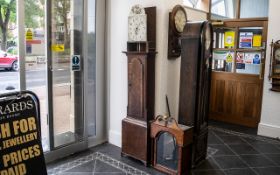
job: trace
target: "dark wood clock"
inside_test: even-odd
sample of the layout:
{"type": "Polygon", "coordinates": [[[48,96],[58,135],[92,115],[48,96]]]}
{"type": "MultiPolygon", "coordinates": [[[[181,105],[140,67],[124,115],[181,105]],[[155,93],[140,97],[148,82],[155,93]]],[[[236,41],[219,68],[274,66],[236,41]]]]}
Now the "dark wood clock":
{"type": "Polygon", "coordinates": [[[184,29],[184,27],[187,21],[187,15],[185,10],[183,6],[179,5],[176,5],[173,9],[171,13],[169,13],[169,24],[168,43],[168,57],[169,59],[173,59],[179,57],[181,54],[180,38],[182,33],[184,29]]]}
{"type": "Polygon", "coordinates": [[[185,28],[182,34],[181,47],[182,45],[181,64],[180,95],[179,100],[179,123],[185,125],[193,126],[194,128],[193,144],[192,155],[192,163],[194,167],[201,162],[206,157],[207,151],[208,123],[209,99],[211,80],[212,47],[213,40],[212,31],[212,24],[206,21],[204,22],[197,22],[187,23],[185,28]]]}
{"type": "Polygon", "coordinates": [[[141,161],[146,165],[150,164],[151,154],[151,148],[149,136],[149,122],[154,119],[155,78],[155,59],[156,51],[155,53],[156,43],[156,7],[145,8],[145,12],[147,15],[147,41],[131,42],[127,42],[127,51],[123,52],[127,55],[128,71],[128,99],[127,114],[126,118],[122,122],[122,155],[126,155],[141,161]]]}
{"type": "Polygon", "coordinates": [[[274,91],[280,92],[280,40],[271,43],[271,61],[270,74],[269,78],[272,79],[272,86],[271,90],[274,91]]]}

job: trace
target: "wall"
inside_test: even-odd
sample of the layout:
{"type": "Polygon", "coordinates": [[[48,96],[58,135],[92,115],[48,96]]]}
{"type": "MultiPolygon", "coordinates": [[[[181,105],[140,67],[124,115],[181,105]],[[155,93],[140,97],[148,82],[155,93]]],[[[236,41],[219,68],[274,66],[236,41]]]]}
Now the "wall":
{"type": "MultiPolygon", "coordinates": [[[[167,60],[168,28],[168,12],[177,4],[182,4],[183,0],[124,0],[120,1],[110,0],[107,1],[107,28],[108,32],[107,45],[107,71],[108,97],[107,111],[109,120],[109,142],[117,146],[121,146],[121,120],[126,117],[127,97],[127,57],[121,52],[126,50],[127,34],[127,20],[131,7],[136,4],[141,4],[145,7],[152,6],[157,6],[157,49],[158,53],[156,59],[156,86],[155,115],[167,113],[165,101],[165,95],[167,94],[170,99],[170,104],[172,115],[177,117],[178,109],[178,104],[180,69],[180,59],[173,60],[171,61],[167,60]]],[[[190,20],[201,20],[206,19],[206,13],[200,11],[187,8],[188,18],[190,20]]]]}
{"type": "Polygon", "coordinates": [[[269,90],[271,87],[271,82],[268,80],[270,60],[270,47],[269,45],[273,38],[274,41],[279,40],[280,40],[279,23],[280,15],[279,11],[280,1],[278,0],[270,0],[269,9],[269,16],[268,33],[268,37],[266,57],[266,63],[264,85],[262,110],[261,121],[259,125],[258,134],[260,135],[277,138],[277,137],[280,138],[280,106],[279,108],[280,100],[280,93],[273,92],[269,90]]]}

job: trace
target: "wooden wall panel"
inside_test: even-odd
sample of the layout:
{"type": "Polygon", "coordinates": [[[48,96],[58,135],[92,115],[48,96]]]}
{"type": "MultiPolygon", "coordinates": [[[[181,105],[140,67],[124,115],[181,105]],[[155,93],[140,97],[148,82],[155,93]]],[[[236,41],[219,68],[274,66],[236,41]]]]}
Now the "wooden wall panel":
{"type": "Polygon", "coordinates": [[[235,74],[229,73],[213,72],[212,77],[211,93],[210,106],[210,119],[212,119],[231,123],[253,127],[257,127],[260,119],[261,99],[261,81],[258,76],[253,75],[235,74]]]}
{"type": "Polygon", "coordinates": [[[144,96],[143,91],[144,71],[144,67],[142,63],[141,64],[141,60],[136,57],[129,60],[128,67],[128,89],[129,93],[128,98],[128,115],[131,116],[144,120],[143,108],[143,102],[144,96]]]}

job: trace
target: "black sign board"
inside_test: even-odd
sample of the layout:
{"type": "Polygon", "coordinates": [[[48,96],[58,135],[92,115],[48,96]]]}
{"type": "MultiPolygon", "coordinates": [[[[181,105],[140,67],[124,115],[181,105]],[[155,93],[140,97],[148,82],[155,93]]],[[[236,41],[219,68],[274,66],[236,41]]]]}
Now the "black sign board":
{"type": "Polygon", "coordinates": [[[0,175],[47,175],[43,151],[41,142],[40,117],[39,101],[35,94],[26,90],[25,92],[20,92],[8,94],[0,95],[0,175]]]}

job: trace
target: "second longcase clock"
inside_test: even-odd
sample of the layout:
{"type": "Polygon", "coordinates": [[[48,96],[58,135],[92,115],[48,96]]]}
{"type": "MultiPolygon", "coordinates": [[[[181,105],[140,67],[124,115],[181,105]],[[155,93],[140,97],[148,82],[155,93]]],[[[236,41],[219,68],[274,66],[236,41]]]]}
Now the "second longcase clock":
{"type": "Polygon", "coordinates": [[[192,162],[194,166],[198,165],[202,160],[206,158],[207,150],[208,124],[209,98],[210,95],[211,77],[212,49],[213,38],[212,33],[212,24],[206,21],[204,22],[188,22],[186,26],[182,35],[182,44],[181,67],[180,89],[179,106],[179,124],[194,126],[193,136],[192,162]]]}

